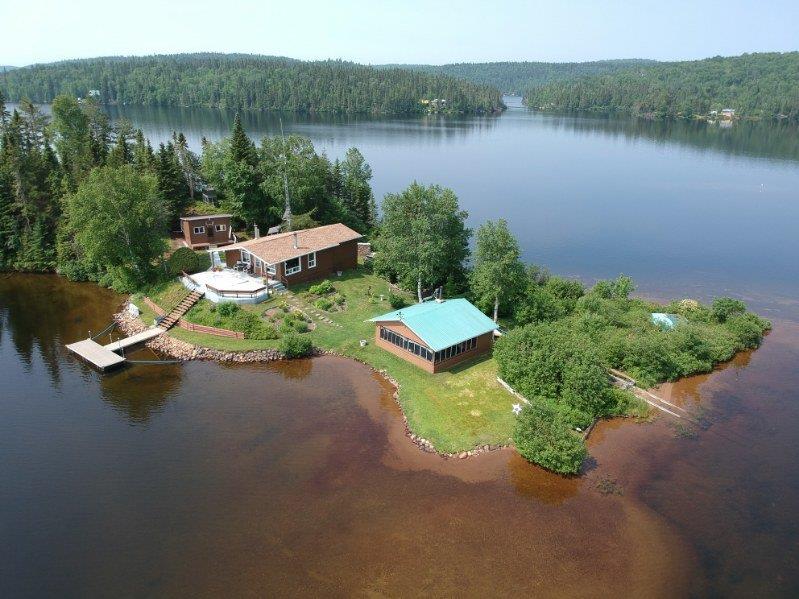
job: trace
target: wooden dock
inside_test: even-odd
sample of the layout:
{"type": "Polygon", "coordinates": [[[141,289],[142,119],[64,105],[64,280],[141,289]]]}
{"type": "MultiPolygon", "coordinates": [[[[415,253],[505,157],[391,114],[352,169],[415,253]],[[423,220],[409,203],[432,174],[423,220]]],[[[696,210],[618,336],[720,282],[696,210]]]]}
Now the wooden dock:
{"type": "Polygon", "coordinates": [[[90,338],[65,346],[69,350],[102,372],[119,366],[126,361],[125,357],[117,353],[135,345],[145,342],[165,332],[164,328],[152,327],[141,332],[126,338],[104,345],[99,344],[90,338]]]}

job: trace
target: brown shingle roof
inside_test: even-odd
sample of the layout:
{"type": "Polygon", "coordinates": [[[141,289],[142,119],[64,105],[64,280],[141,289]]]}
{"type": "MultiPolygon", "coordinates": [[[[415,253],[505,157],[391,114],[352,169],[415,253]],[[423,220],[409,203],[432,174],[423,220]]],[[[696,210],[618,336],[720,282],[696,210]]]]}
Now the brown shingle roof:
{"type": "Polygon", "coordinates": [[[361,234],[340,223],[312,228],[282,233],[250,240],[224,247],[224,251],[242,249],[246,250],[265,262],[271,264],[276,264],[286,260],[336,246],[345,242],[362,238],[361,234]],[[297,248],[294,247],[294,234],[297,234],[297,248]]]}

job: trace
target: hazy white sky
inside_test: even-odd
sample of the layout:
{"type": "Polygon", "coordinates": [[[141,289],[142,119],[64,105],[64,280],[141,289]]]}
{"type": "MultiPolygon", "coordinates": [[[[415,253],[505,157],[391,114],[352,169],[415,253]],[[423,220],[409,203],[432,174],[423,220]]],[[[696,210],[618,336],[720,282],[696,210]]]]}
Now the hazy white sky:
{"type": "Polygon", "coordinates": [[[434,63],[506,60],[578,61],[611,58],[690,59],[757,51],[799,50],[799,0],[725,1],[552,0],[540,1],[501,0],[492,2],[432,0],[271,1],[235,0],[138,0],[122,2],[91,0],[0,0],[0,64],[20,65],[77,57],[207,51],[271,54],[307,59],[340,58],[368,63],[434,63]]]}

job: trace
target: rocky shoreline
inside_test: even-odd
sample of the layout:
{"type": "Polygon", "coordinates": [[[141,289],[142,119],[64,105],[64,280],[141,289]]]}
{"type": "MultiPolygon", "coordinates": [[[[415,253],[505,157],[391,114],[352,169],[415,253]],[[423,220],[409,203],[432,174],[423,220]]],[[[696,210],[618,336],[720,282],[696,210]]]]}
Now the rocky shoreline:
{"type": "MultiPolygon", "coordinates": [[[[282,353],[275,349],[253,350],[241,352],[225,351],[202,347],[174,338],[167,334],[163,334],[148,341],[145,346],[159,353],[179,361],[202,360],[235,363],[267,363],[286,359],[282,353]]],[[[412,432],[409,427],[407,418],[399,400],[399,383],[384,370],[379,370],[367,363],[352,357],[335,352],[314,348],[312,356],[332,355],[356,360],[382,376],[394,387],[393,398],[400,408],[406,437],[423,452],[435,454],[445,459],[464,459],[492,451],[504,449],[510,445],[483,445],[467,451],[450,453],[438,451],[430,441],[412,432]]],[[[126,306],[118,313],[114,314],[113,319],[119,329],[127,335],[133,335],[148,328],[141,319],[130,314],[126,306]]]]}

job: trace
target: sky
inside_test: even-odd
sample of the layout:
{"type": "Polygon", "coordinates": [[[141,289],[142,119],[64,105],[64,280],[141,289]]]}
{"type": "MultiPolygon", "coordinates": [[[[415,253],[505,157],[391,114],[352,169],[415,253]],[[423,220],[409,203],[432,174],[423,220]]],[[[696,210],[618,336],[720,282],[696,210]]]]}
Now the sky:
{"type": "Polygon", "coordinates": [[[257,53],[307,59],[339,58],[364,63],[430,63],[506,61],[582,61],[614,58],[693,59],[758,51],[787,51],[799,49],[799,0],[740,1],[736,0],[675,1],[545,0],[460,1],[436,0],[341,0],[264,1],[240,0],[137,0],[129,3],[92,0],[0,0],[0,64],[17,66],[63,59],[113,55],[138,55],[200,51],[257,53]]]}

